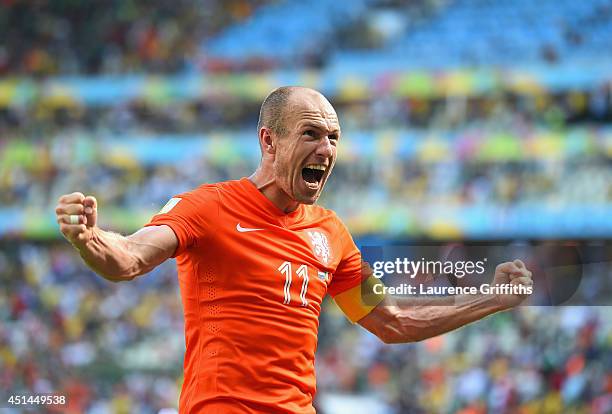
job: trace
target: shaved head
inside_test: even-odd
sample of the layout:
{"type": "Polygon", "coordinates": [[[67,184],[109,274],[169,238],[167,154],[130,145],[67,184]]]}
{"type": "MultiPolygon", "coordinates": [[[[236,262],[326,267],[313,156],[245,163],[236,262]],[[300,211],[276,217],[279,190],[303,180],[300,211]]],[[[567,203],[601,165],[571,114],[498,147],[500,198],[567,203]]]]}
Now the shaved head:
{"type": "Polygon", "coordinates": [[[282,86],[272,91],[263,101],[260,111],[258,125],[258,132],[262,127],[266,127],[276,134],[281,136],[287,134],[287,129],[286,122],[289,111],[288,110],[291,105],[291,99],[294,94],[315,96],[319,96],[324,99],[324,97],[317,91],[313,89],[299,86],[282,86]]]}
{"type": "Polygon", "coordinates": [[[266,127],[272,130],[276,135],[283,135],[287,132],[284,124],[286,108],[290,97],[295,87],[285,86],[273,90],[263,101],[260,111],[258,125],[258,132],[262,127],[266,127]]]}

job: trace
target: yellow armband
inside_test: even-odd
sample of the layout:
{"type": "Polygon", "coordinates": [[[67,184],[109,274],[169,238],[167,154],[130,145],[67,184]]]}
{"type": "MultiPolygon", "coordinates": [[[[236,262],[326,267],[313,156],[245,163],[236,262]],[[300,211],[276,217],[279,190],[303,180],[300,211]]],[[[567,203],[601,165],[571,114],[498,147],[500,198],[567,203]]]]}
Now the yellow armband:
{"type": "Polygon", "coordinates": [[[352,323],[355,323],[370,313],[385,297],[382,287],[384,285],[377,277],[371,276],[364,280],[361,284],[336,295],[333,299],[342,311],[352,323]]]}

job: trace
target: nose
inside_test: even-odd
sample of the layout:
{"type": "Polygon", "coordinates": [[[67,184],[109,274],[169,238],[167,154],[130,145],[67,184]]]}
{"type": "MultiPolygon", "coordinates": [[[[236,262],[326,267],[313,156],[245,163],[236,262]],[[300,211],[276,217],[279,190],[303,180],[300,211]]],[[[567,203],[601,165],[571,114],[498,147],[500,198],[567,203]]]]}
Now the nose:
{"type": "Polygon", "coordinates": [[[329,137],[323,137],[319,142],[316,149],[316,155],[319,156],[326,158],[330,158],[333,155],[334,147],[331,143],[329,137]]]}

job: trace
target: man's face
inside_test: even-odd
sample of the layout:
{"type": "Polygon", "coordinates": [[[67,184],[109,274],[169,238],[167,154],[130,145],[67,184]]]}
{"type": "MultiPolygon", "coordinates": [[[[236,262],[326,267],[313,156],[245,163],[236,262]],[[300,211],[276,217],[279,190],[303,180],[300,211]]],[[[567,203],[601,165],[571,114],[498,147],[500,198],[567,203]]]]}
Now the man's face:
{"type": "Polygon", "coordinates": [[[293,200],[306,204],[312,204],[316,202],[334,166],[336,158],[336,146],[340,136],[340,129],[337,116],[331,104],[321,95],[312,91],[294,91],[289,101],[289,106],[285,111],[285,136],[276,137],[276,144],[277,148],[274,163],[274,169],[276,181],[280,188],[293,200]]]}

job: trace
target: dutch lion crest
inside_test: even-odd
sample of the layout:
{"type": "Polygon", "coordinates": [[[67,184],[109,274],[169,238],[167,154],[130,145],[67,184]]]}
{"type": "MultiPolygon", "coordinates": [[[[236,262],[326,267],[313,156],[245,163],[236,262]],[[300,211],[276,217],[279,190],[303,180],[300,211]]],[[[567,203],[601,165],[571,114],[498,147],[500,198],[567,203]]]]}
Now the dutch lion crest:
{"type": "Polygon", "coordinates": [[[330,260],[331,254],[328,240],[325,234],[321,232],[317,231],[307,231],[309,236],[313,247],[313,252],[324,264],[328,264],[330,260]]]}

